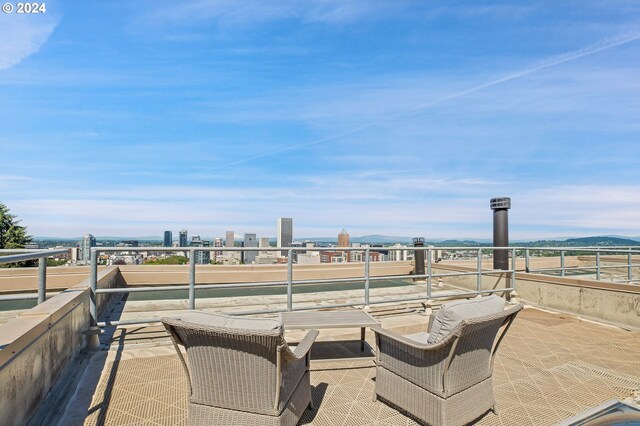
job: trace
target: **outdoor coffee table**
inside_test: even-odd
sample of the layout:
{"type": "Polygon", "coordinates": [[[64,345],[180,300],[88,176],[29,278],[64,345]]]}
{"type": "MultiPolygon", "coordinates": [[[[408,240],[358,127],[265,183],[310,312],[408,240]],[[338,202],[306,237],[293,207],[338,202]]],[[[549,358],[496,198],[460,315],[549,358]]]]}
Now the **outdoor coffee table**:
{"type": "Polygon", "coordinates": [[[352,311],[328,311],[306,312],[289,312],[281,313],[280,317],[286,331],[287,330],[329,329],[338,328],[360,328],[360,348],[363,353],[365,349],[365,329],[369,327],[380,325],[379,322],[366,312],[358,310],[352,311]]]}

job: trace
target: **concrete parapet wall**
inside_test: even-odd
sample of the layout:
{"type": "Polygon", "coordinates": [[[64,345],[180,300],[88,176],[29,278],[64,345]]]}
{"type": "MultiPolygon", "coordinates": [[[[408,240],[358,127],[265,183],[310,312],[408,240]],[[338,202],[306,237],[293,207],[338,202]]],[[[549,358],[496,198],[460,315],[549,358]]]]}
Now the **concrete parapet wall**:
{"type": "MultiPolygon", "coordinates": [[[[252,282],[281,281],[287,281],[287,264],[277,264],[275,265],[237,265],[233,266],[219,265],[196,265],[196,284],[204,284],[252,282]]],[[[126,265],[119,267],[124,281],[128,286],[153,285],[187,284],[189,280],[189,265],[126,265]]],[[[345,263],[341,264],[293,265],[293,280],[343,278],[364,278],[364,263],[345,263]]],[[[413,268],[412,262],[406,261],[399,262],[371,262],[370,267],[370,276],[407,275],[413,268]]]]}
{"type": "MultiPolygon", "coordinates": [[[[0,425],[24,425],[35,411],[68,363],[85,346],[85,339],[81,332],[89,328],[89,289],[87,280],[49,299],[43,303],[29,310],[22,312],[15,318],[0,326],[0,404],[0,425]]],[[[98,287],[109,287],[117,285],[119,273],[116,266],[99,271],[98,287]]],[[[98,303],[106,304],[106,298],[98,303]]]]}
{"type": "MultiPolygon", "coordinates": [[[[519,272],[516,275],[516,292],[522,301],[545,308],[549,308],[572,313],[586,317],[636,328],[640,328],[640,286],[614,283],[584,279],[552,276],[548,275],[519,272]]],[[[510,282],[508,273],[494,275],[486,275],[482,277],[482,290],[509,287],[510,282]]],[[[444,277],[445,283],[454,286],[473,291],[477,288],[476,276],[472,275],[453,277],[444,277]]],[[[472,272],[476,268],[448,265],[437,266],[433,268],[433,273],[472,272]]],[[[434,286],[438,280],[434,280],[434,286]]]]}
{"type": "MultiPolygon", "coordinates": [[[[494,273],[490,274],[483,274],[481,278],[481,290],[494,290],[502,288],[507,288],[511,286],[511,282],[509,274],[505,273],[494,273]]],[[[449,285],[473,291],[477,291],[477,275],[465,275],[461,276],[450,276],[442,278],[445,283],[449,285]]],[[[432,266],[432,274],[448,274],[458,272],[475,272],[475,267],[465,267],[449,265],[440,265],[436,266],[432,266]]],[[[438,278],[433,278],[432,285],[436,289],[438,278]]]]}
{"type": "MultiPolygon", "coordinates": [[[[10,293],[33,292],[38,290],[38,267],[31,268],[4,268],[0,269],[0,293],[10,293]]],[[[49,291],[54,290],[63,290],[77,285],[86,280],[89,276],[90,270],[88,266],[84,267],[62,267],[47,267],[47,288],[49,291]]],[[[104,266],[99,269],[104,269],[104,266]]]]}
{"type": "MultiPolygon", "coordinates": [[[[559,256],[552,256],[550,257],[530,257],[530,269],[560,268],[561,261],[559,256]]],[[[446,260],[434,265],[455,266],[468,267],[476,270],[477,260],[473,259],[468,260],[446,260]]],[[[577,256],[565,256],[565,267],[572,267],[579,266],[581,259],[577,256]]],[[[516,257],[516,270],[521,271],[525,271],[526,265],[526,261],[524,257],[516,257]]],[[[493,259],[482,259],[482,268],[489,270],[493,268],[493,259]]],[[[511,268],[511,258],[509,265],[511,268]]]]}
{"type": "Polygon", "coordinates": [[[563,277],[550,277],[545,275],[516,273],[516,289],[520,298],[525,301],[541,307],[546,307],[568,312],[595,319],[633,327],[640,328],[640,286],[579,279],[563,277]]]}

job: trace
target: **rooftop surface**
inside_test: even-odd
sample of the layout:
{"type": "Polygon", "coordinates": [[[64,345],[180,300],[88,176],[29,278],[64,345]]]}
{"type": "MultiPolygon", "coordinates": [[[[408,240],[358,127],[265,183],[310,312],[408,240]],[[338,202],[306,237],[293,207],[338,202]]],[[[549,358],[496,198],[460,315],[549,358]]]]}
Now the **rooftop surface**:
{"type": "MultiPolygon", "coordinates": [[[[551,425],[613,398],[624,399],[632,396],[640,390],[640,333],[581,319],[572,315],[554,313],[528,307],[519,314],[500,347],[494,367],[494,385],[499,411],[498,415],[489,412],[475,423],[479,425],[551,425]]],[[[122,327],[103,339],[105,350],[93,354],[80,380],[80,384],[58,424],[117,425],[186,425],[188,399],[186,378],[168,336],[160,325],[122,327]]],[[[373,402],[375,371],[372,360],[327,361],[322,358],[357,356],[359,349],[359,329],[322,330],[318,340],[328,342],[315,344],[312,350],[311,381],[313,398],[318,410],[305,412],[300,424],[319,425],[415,425],[414,421],[382,402],[373,402]]],[[[371,314],[382,322],[383,327],[405,334],[426,331],[428,319],[415,304],[373,309],[371,314]]],[[[301,338],[304,332],[287,332],[287,340],[294,342],[301,338]]],[[[373,346],[373,334],[367,330],[367,339],[373,346]]]]}

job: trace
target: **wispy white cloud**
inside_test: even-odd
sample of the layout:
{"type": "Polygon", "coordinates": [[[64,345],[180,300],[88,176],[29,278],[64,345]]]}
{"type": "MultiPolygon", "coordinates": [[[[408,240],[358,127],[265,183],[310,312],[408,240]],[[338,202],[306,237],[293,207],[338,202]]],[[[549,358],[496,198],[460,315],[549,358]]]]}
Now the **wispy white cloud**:
{"type": "MultiPolygon", "coordinates": [[[[28,197],[17,197],[6,191],[0,191],[0,196],[30,227],[30,232],[40,235],[79,235],[83,233],[140,235],[185,227],[192,232],[210,236],[222,235],[226,229],[232,228],[238,232],[256,232],[264,236],[274,236],[274,219],[283,216],[295,217],[297,236],[331,236],[333,229],[349,228],[353,235],[377,233],[408,235],[423,235],[433,238],[490,238],[491,215],[488,205],[488,198],[499,195],[510,195],[514,201],[510,219],[513,238],[541,238],[553,236],[608,234],[634,235],[640,227],[640,190],[632,185],[593,185],[585,184],[540,186],[530,189],[525,182],[501,182],[472,177],[453,179],[420,176],[372,177],[352,175],[335,175],[302,180],[294,188],[287,179],[282,184],[264,188],[237,187],[149,186],[124,187],[94,191],[63,192],[54,190],[28,197]]],[[[16,185],[33,186],[33,182],[23,182],[16,185]]]]}
{"type": "MultiPolygon", "coordinates": [[[[219,168],[233,167],[276,155],[342,141],[358,139],[361,134],[385,127],[394,129],[394,133],[411,140],[411,127],[435,137],[439,132],[452,138],[452,129],[443,124],[447,120],[439,120],[436,126],[425,127],[423,123],[417,124],[415,116],[445,114],[455,109],[455,117],[493,115],[500,112],[531,114],[547,114],[577,112],[588,112],[613,116],[633,116],[638,107],[630,97],[626,96],[630,91],[640,91],[636,70],[625,67],[577,66],[555,70],[551,68],[639,40],[640,33],[633,33],[605,39],[586,47],[539,61],[530,66],[500,78],[494,78],[484,83],[477,83],[477,77],[430,75],[405,77],[395,75],[388,80],[380,79],[348,85],[329,85],[260,94],[250,99],[237,99],[230,102],[206,101],[198,106],[197,117],[217,123],[251,124],[276,121],[303,122],[325,134],[314,140],[273,147],[226,163],[219,168]],[[625,97],[627,105],[620,105],[620,98],[625,97]],[[543,77],[534,75],[545,70],[543,77]],[[455,101],[462,98],[466,101],[462,104],[455,101]],[[465,85],[472,86],[467,89],[460,89],[465,85]],[[615,107],[609,111],[606,106],[615,107]]],[[[484,120],[481,126],[472,127],[470,122],[453,130],[457,134],[465,129],[478,136],[482,131],[491,136],[491,124],[484,120]]],[[[618,132],[629,126],[633,130],[637,124],[633,119],[615,123],[618,132]]],[[[555,126],[554,121],[547,121],[546,126],[555,126]]],[[[600,120],[604,126],[611,122],[600,120]]]]}
{"type": "Polygon", "coordinates": [[[166,26],[192,26],[210,22],[226,28],[232,28],[244,25],[272,21],[292,19],[304,22],[313,22],[335,24],[347,23],[366,18],[382,16],[388,11],[404,7],[406,2],[389,2],[378,0],[314,0],[310,1],[298,0],[284,2],[276,0],[249,0],[245,1],[223,0],[194,0],[184,1],[179,4],[159,8],[143,14],[138,20],[142,24],[155,27],[166,26]]]}
{"type": "Polygon", "coordinates": [[[32,14],[0,13],[0,70],[10,68],[18,64],[31,55],[38,52],[47,41],[60,21],[51,14],[42,14],[30,15],[32,14]]]}
{"type": "Polygon", "coordinates": [[[528,191],[514,191],[514,202],[512,210],[512,222],[523,228],[536,226],[556,230],[561,229],[563,234],[567,235],[570,230],[580,230],[584,235],[605,234],[620,234],[634,236],[640,228],[640,188],[632,185],[588,185],[573,184],[538,188],[528,191]]]}

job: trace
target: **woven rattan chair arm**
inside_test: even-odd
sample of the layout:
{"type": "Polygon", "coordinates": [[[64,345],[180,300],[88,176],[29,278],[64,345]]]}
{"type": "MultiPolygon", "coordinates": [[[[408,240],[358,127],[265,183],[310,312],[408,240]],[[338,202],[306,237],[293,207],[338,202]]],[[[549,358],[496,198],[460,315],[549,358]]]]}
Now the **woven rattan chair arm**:
{"type": "Polygon", "coordinates": [[[423,344],[415,341],[404,336],[387,329],[384,329],[378,326],[375,326],[370,329],[375,333],[395,341],[400,344],[408,346],[412,348],[429,351],[430,350],[438,350],[444,347],[450,346],[452,340],[459,336],[459,327],[456,327],[446,338],[439,342],[432,344],[423,344]]]}
{"type": "Polygon", "coordinates": [[[293,351],[287,345],[284,353],[287,358],[292,359],[300,359],[304,358],[311,348],[312,345],[319,334],[319,330],[310,330],[300,342],[293,351]]]}

